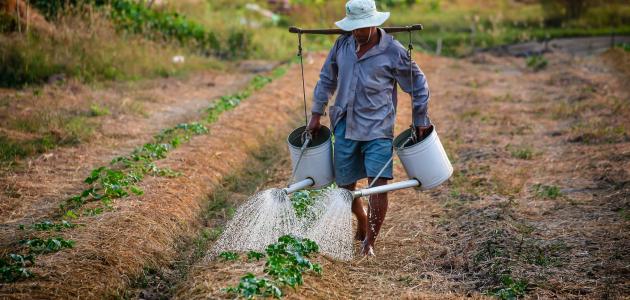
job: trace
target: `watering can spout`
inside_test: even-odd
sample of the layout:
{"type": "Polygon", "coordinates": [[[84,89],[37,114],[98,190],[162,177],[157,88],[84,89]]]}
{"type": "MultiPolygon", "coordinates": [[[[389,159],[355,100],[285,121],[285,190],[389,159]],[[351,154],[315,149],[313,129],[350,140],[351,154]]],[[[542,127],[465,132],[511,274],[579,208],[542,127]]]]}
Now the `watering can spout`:
{"type": "Polygon", "coordinates": [[[412,187],[417,187],[422,184],[416,179],[410,179],[405,181],[397,182],[389,184],[360,190],[352,191],[352,195],[354,199],[364,196],[366,196],[388,192],[412,187]]]}
{"type": "Polygon", "coordinates": [[[309,177],[301,181],[294,183],[283,189],[283,190],[286,194],[290,194],[300,190],[304,189],[313,185],[314,185],[314,181],[313,179],[309,177]]]}

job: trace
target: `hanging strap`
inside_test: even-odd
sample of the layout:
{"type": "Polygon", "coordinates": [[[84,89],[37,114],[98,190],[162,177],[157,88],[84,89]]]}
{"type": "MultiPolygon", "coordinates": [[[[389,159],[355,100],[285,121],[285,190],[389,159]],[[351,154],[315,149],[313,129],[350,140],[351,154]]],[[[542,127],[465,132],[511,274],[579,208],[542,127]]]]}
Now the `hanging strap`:
{"type": "Polygon", "coordinates": [[[411,95],[411,137],[414,143],[420,138],[416,136],[416,129],[414,115],[414,109],[413,105],[414,97],[414,90],[413,63],[412,52],[413,48],[412,39],[412,31],[410,30],[408,31],[409,41],[408,46],[407,53],[409,60],[409,71],[411,95]]]}
{"type": "Polygon", "coordinates": [[[306,95],[305,87],[304,68],[303,59],[302,38],[302,33],[298,33],[298,51],[297,56],[299,56],[300,60],[301,72],[301,76],[303,92],[304,117],[305,121],[305,130],[307,126],[308,128],[308,116],[307,112],[306,95]]]}

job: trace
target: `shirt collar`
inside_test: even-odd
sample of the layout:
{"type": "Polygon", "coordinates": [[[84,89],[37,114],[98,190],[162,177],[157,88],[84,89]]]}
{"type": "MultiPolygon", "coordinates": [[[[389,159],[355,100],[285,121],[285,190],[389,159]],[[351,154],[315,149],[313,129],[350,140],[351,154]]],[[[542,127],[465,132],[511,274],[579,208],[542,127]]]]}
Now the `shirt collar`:
{"type": "MultiPolygon", "coordinates": [[[[381,35],[379,43],[366,52],[362,57],[357,60],[360,61],[379,54],[384,52],[392,41],[393,37],[385,32],[381,27],[376,29],[380,31],[381,35]]],[[[354,37],[351,35],[349,40],[354,51],[356,44],[354,37]]]]}

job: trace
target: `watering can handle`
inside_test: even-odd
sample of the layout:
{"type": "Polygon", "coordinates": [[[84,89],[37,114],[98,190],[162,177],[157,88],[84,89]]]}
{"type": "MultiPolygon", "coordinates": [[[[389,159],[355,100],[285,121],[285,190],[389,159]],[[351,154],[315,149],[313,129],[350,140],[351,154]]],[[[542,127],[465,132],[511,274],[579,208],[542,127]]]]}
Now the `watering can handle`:
{"type": "MultiPolygon", "coordinates": [[[[289,29],[289,33],[306,34],[322,34],[326,35],[343,34],[350,34],[351,32],[338,29],[303,29],[292,25],[289,29]]],[[[412,24],[414,25],[395,27],[381,27],[387,33],[392,33],[412,31],[418,31],[423,30],[423,24],[412,24]]]]}

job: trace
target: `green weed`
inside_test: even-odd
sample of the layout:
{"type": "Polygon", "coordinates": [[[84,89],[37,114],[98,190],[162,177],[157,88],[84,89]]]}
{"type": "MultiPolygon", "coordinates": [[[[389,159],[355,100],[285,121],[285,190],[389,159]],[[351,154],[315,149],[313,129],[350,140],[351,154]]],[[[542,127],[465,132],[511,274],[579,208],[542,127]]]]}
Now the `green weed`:
{"type": "Polygon", "coordinates": [[[547,67],[548,63],[548,60],[542,55],[534,55],[526,58],[526,66],[534,71],[539,71],[547,67]]]}
{"type": "Polygon", "coordinates": [[[111,114],[110,110],[106,107],[101,106],[97,104],[92,104],[90,107],[90,113],[89,111],[90,116],[96,117],[99,116],[103,116],[111,114]]]}
{"type": "Polygon", "coordinates": [[[561,196],[562,196],[562,194],[560,188],[556,186],[552,186],[540,184],[536,184],[533,186],[533,190],[537,197],[545,199],[555,199],[561,196]]]}
{"type": "Polygon", "coordinates": [[[611,143],[620,143],[630,139],[630,135],[624,124],[611,124],[610,120],[605,121],[603,120],[590,120],[592,121],[579,122],[571,127],[571,136],[569,141],[589,145],[611,143]]]}
{"type": "Polygon", "coordinates": [[[513,149],[511,152],[512,157],[525,160],[530,160],[533,158],[534,154],[533,150],[532,149],[528,147],[524,147],[524,148],[513,149]]]}
{"type": "Polygon", "coordinates": [[[55,147],[57,143],[55,137],[47,135],[31,140],[14,140],[4,135],[0,134],[0,162],[12,162],[19,158],[22,158],[37,154],[43,153],[55,147]]]}

